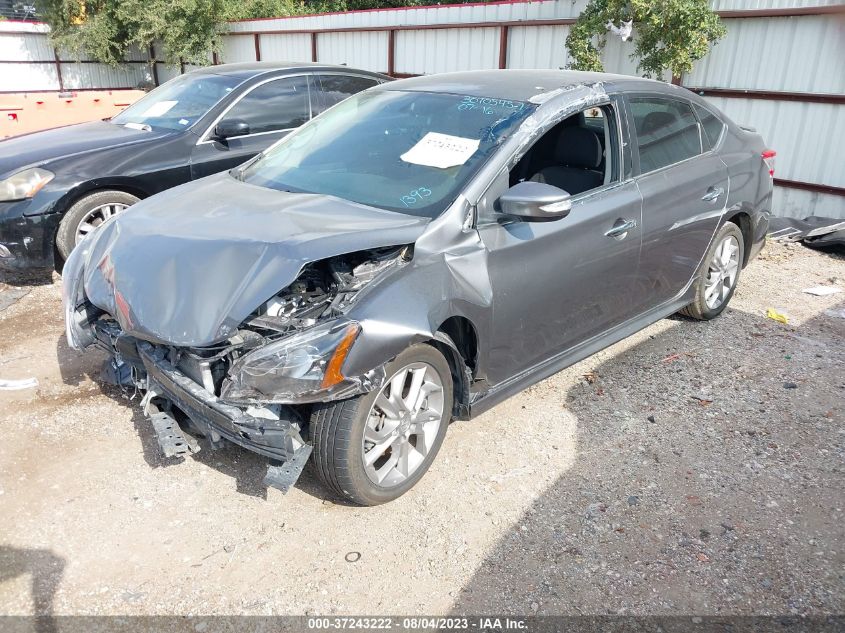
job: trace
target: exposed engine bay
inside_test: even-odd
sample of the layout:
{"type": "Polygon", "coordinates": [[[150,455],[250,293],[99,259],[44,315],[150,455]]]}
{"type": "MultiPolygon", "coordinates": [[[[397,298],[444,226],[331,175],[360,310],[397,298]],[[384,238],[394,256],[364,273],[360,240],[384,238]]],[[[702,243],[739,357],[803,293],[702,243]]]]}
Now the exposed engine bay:
{"type": "Polygon", "coordinates": [[[361,289],[362,289],[380,274],[397,264],[410,258],[410,247],[381,249],[337,257],[307,265],[293,283],[259,307],[255,314],[243,323],[247,330],[261,333],[263,337],[271,338],[313,325],[321,320],[341,315],[361,289]]]}
{"type": "MultiPolygon", "coordinates": [[[[166,347],[168,360],[212,395],[219,397],[232,365],[239,359],[259,348],[342,315],[361,291],[381,275],[410,259],[411,246],[385,248],[349,254],[307,264],[294,282],[259,306],[228,339],[212,346],[200,347],[166,347]]],[[[110,351],[117,351],[120,362],[120,349],[115,344],[122,336],[119,325],[108,314],[104,314],[93,323],[99,343],[110,351]]],[[[121,378],[116,375],[112,382],[139,386],[137,377],[128,382],[126,374],[121,378]]]]}
{"type": "Polygon", "coordinates": [[[376,368],[362,376],[345,377],[341,372],[342,359],[337,363],[338,350],[350,347],[361,328],[343,317],[362,291],[411,259],[410,245],[369,250],[308,263],[292,283],[260,305],[228,339],[205,347],[180,347],[142,340],[125,334],[116,320],[102,309],[88,314],[88,325],[93,333],[92,341],[112,355],[103,370],[104,381],[143,392],[142,405],[150,418],[165,456],[177,456],[199,450],[198,437],[207,439],[212,448],[219,448],[227,440],[285,462],[285,468],[270,466],[267,483],[285,490],[297,477],[310,452],[306,425],[312,403],[344,398],[380,387],[384,378],[383,368],[376,368]]]}

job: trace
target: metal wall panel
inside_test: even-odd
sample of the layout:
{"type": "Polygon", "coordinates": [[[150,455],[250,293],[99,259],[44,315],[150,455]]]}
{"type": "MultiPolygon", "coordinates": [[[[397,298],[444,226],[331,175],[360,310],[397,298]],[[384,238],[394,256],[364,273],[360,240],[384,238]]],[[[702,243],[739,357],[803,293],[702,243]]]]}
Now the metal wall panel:
{"type": "MultiPolygon", "coordinates": [[[[59,56],[64,61],[94,61],[92,57],[88,55],[83,51],[70,50],[64,49],[59,49],[59,56]]],[[[149,57],[148,52],[139,48],[137,45],[131,45],[124,59],[130,61],[148,61],[149,57]]],[[[47,36],[39,36],[43,38],[47,46],[49,46],[49,40],[47,36]]],[[[50,48],[50,58],[52,58],[52,48],[50,48]]]]}
{"type": "Polygon", "coordinates": [[[20,35],[6,36],[0,37],[0,60],[13,61],[52,61],[54,57],[54,51],[46,35],[22,33],[20,35]]]}
{"type": "MultiPolygon", "coordinates": [[[[319,62],[334,64],[345,64],[352,67],[381,72],[387,71],[387,53],[388,36],[387,32],[363,32],[326,33],[318,35],[317,44],[317,58],[319,62]]],[[[309,43],[309,55],[306,59],[310,61],[310,40],[309,43]]]]}
{"type": "Polygon", "coordinates": [[[723,20],[729,32],[705,58],[696,63],[693,72],[684,77],[684,85],[713,88],[729,88],[841,94],[845,93],[845,73],[841,67],[845,56],[845,16],[813,16],[785,17],[723,20]]]}
{"type": "Polygon", "coordinates": [[[22,92],[38,90],[58,90],[59,86],[55,63],[35,64],[31,63],[19,64],[0,64],[0,91],[9,92],[22,92]]]}
{"type": "Polygon", "coordinates": [[[238,35],[236,36],[227,36],[222,38],[221,62],[228,63],[255,61],[255,55],[254,36],[250,35],[238,35]]]}
{"type": "Polygon", "coordinates": [[[786,217],[804,218],[813,215],[832,218],[845,219],[845,203],[842,196],[807,191],[798,189],[775,186],[773,201],[773,209],[775,215],[786,217]]]}
{"type": "Polygon", "coordinates": [[[570,26],[546,26],[542,27],[510,27],[509,32],[507,68],[564,68],[570,63],[568,52],[565,46],[565,42],[570,30],[570,26]]]}
{"type": "Polygon", "coordinates": [[[307,34],[292,34],[290,35],[262,35],[260,41],[262,56],[262,60],[285,61],[299,62],[306,61],[311,61],[311,37],[307,34]]]}
{"type": "Polygon", "coordinates": [[[114,67],[108,64],[88,63],[61,63],[61,69],[64,86],[67,90],[89,88],[135,88],[143,82],[151,82],[152,78],[149,67],[144,64],[127,64],[114,67]]]}
{"type": "Polygon", "coordinates": [[[180,75],[180,68],[178,65],[162,64],[157,64],[157,72],[159,79],[159,83],[162,84],[180,75]]]}
{"type": "Polygon", "coordinates": [[[498,68],[499,28],[474,28],[472,29],[440,29],[434,30],[400,31],[396,33],[395,68],[396,73],[427,74],[454,71],[498,68]]]}
{"type": "Polygon", "coordinates": [[[845,164],[841,156],[841,148],[845,133],[845,117],[842,106],[829,104],[731,98],[706,98],[738,124],[754,127],[762,136],[769,147],[777,151],[776,166],[776,176],[786,179],[841,187],[845,187],[845,164]]]}
{"type": "Polygon", "coordinates": [[[841,3],[841,0],[710,0],[710,7],[717,11],[734,10],[786,9],[825,6],[833,6],[841,3]]]}
{"type": "Polygon", "coordinates": [[[260,30],[298,30],[429,24],[452,24],[457,23],[577,17],[586,6],[586,0],[564,1],[549,0],[472,6],[464,5],[438,6],[419,8],[362,11],[312,16],[254,20],[230,23],[229,28],[230,32],[250,32],[260,30]]]}

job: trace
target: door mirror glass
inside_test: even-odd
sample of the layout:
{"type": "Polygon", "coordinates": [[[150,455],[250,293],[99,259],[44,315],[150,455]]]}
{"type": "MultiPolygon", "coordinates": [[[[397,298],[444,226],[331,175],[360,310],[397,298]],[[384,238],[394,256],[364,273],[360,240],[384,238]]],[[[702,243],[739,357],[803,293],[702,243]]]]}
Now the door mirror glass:
{"type": "Polygon", "coordinates": [[[247,122],[240,119],[230,119],[219,122],[214,129],[214,138],[218,140],[224,140],[232,137],[250,135],[250,127],[247,122]]]}
{"type": "Polygon", "coordinates": [[[506,191],[498,201],[501,212],[508,215],[518,217],[530,221],[546,221],[559,219],[565,217],[569,214],[572,205],[569,193],[557,187],[543,183],[527,181],[518,183],[506,191]]]}

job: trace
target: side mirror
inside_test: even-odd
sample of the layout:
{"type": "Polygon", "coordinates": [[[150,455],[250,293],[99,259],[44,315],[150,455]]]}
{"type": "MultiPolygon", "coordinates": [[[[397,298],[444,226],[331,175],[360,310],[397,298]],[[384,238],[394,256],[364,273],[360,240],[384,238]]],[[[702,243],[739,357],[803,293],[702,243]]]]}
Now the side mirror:
{"type": "Polygon", "coordinates": [[[232,137],[247,135],[250,133],[249,123],[240,119],[231,119],[219,122],[214,128],[213,137],[214,139],[222,141],[232,137]]]}
{"type": "Polygon", "coordinates": [[[572,206],[569,193],[561,189],[547,184],[527,181],[518,183],[506,191],[498,201],[502,212],[508,215],[519,217],[528,221],[547,221],[559,219],[568,216],[572,206]]]}

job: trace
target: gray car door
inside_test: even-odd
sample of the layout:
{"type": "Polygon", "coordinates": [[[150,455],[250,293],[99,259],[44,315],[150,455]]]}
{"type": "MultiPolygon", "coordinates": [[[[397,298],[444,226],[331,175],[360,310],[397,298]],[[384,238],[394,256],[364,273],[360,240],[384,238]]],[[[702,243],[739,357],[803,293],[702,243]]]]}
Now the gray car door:
{"type": "MultiPolygon", "coordinates": [[[[641,197],[635,182],[622,174],[613,182],[572,197],[572,210],[566,218],[547,222],[510,221],[506,218],[491,216],[485,222],[480,214],[478,232],[488,252],[488,269],[493,290],[492,333],[487,360],[487,380],[494,385],[594,336],[632,316],[629,305],[637,277],[641,239],[641,197]],[[620,233],[619,228],[627,223],[628,230],[620,233]]],[[[495,205],[491,197],[501,195],[508,184],[506,176],[492,186],[482,204],[495,205]]]]}
{"type": "Polygon", "coordinates": [[[212,124],[193,150],[191,160],[191,178],[196,179],[232,168],[248,160],[310,119],[312,110],[308,75],[280,77],[265,81],[249,89],[239,98],[212,124]],[[228,138],[224,142],[212,139],[212,132],[218,122],[238,119],[249,124],[250,134],[228,138]]]}
{"type": "Polygon", "coordinates": [[[635,166],[637,157],[640,174],[636,180],[643,198],[643,238],[640,287],[637,297],[643,305],[654,306],[674,298],[685,289],[695,273],[716,229],[728,197],[729,181],[727,169],[719,157],[712,151],[702,153],[701,132],[698,122],[689,104],[685,101],[655,96],[628,97],[630,116],[634,130],[635,166]]]}

